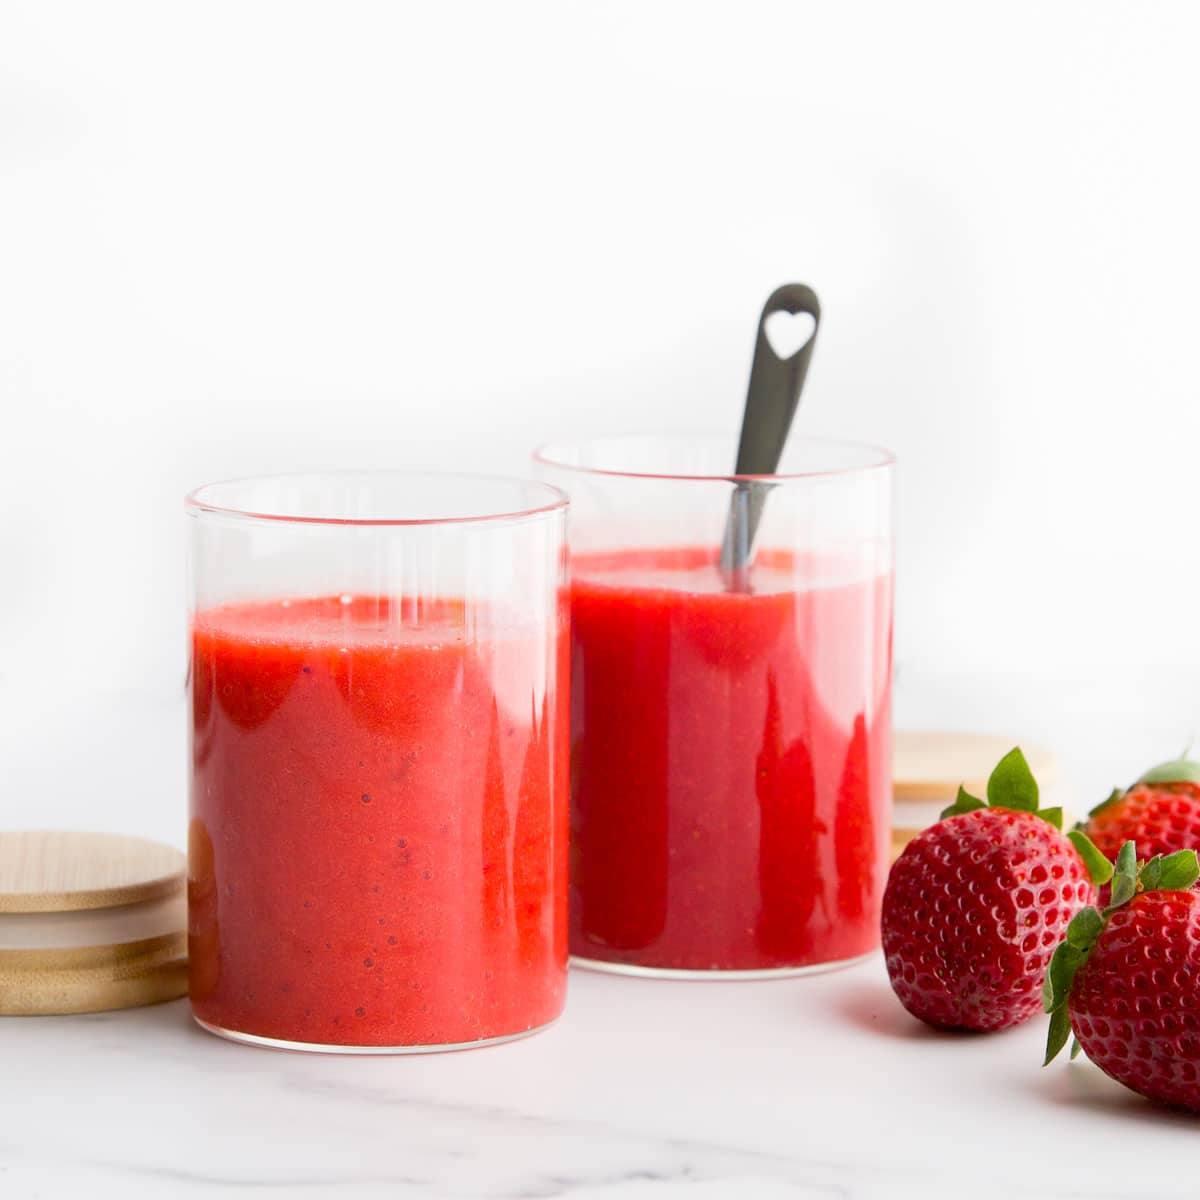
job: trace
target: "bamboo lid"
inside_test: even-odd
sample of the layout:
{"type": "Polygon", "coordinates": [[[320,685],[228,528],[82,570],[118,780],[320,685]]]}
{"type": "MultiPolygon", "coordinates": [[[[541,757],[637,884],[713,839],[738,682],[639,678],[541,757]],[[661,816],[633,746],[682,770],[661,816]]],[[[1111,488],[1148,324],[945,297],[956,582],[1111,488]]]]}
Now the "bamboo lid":
{"type": "Polygon", "coordinates": [[[1019,745],[1035,777],[1043,788],[1052,786],[1058,773],[1054,755],[1044,747],[1029,744],[1010,737],[979,734],[923,731],[899,731],[894,734],[893,767],[894,796],[898,800],[954,800],[960,784],[975,795],[985,795],[988,776],[1003,756],[1019,745]]]}
{"type": "Polygon", "coordinates": [[[910,839],[939,819],[940,812],[955,799],[960,784],[977,797],[985,797],[988,777],[998,761],[1016,745],[1020,746],[1044,795],[1057,784],[1057,761],[1048,749],[1005,736],[935,731],[896,731],[893,738],[893,790],[896,803],[893,810],[892,857],[897,857],[910,839]]]}
{"type": "Polygon", "coordinates": [[[143,1005],[177,997],[186,993],[186,860],[178,849],[138,838],[96,833],[28,831],[0,833],[0,1016],[87,1012],[143,1005]]]}

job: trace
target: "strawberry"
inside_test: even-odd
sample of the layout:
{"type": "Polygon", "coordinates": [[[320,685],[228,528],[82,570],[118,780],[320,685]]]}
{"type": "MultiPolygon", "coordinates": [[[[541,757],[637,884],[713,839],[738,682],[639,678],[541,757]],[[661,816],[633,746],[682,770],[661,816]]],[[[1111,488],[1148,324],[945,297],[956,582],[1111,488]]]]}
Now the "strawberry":
{"type": "Polygon", "coordinates": [[[911,1014],[934,1026],[988,1031],[1012,1026],[1033,1016],[1040,1008],[1039,990],[1053,949],[1060,942],[1073,915],[1095,900],[1095,891],[1082,857],[1061,831],[1061,809],[1038,810],[1038,786],[1020,749],[1014,749],[1000,761],[987,782],[987,804],[960,789],[957,802],[942,814],[943,819],[910,841],[892,868],[883,899],[882,940],[891,985],[911,1014]]]}
{"type": "Polygon", "coordinates": [[[1144,858],[1184,849],[1200,849],[1200,764],[1185,758],[1158,766],[1149,771],[1127,790],[1118,790],[1091,812],[1083,830],[1107,858],[1115,858],[1124,841],[1133,840],[1144,858]]]}
{"type": "Polygon", "coordinates": [[[1082,1048],[1090,1060],[1113,1079],[1155,1101],[1200,1112],[1200,892],[1189,890],[1200,876],[1200,861],[1194,848],[1153,857],[1138,869],[1134,842],[1128,840],[1118,853],[1109,906],[1102,911],[1088,906],[1071,921],[1065,940],[1055,951],[1044,987],[1044,1004],[1051,1017],[1045,1062],[1049,1063],[1062,1048],[1073,1030],[1076,1040],[1072,1057],[1082,1048]]]}

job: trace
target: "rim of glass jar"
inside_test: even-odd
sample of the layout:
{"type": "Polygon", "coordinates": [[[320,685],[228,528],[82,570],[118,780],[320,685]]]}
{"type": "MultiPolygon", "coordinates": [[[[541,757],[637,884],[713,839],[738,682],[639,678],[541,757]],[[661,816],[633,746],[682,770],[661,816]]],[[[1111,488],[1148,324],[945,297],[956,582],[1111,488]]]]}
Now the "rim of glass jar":
{"type": "Polygon", "coordinates": [[[292,524],[373,527],[385,526],[406,527],[496,523],[517,521],[565,510],[569,507],[569,496],[559,488],[543,481],[518,477],[485,473],[383,469],[379,470],[353,470],[278,472],[210,481],[191,490],[184,498],[184,509],[190,515],[210,514],[238,520],[292,524]],[[298,480],[306,478],[369,479],[389,478],[452,480],[497,483],[526,487],[547,493],[548,503],[539,506],[460,516],[426,517],[347,518],[318,515],[314,516],[264,512],[207,502],[202,498],[205,492],[218,488],[264,483],[280,480],[298,480]]]}
{"type": "Polygon", "coordinates": [[[860,475],[894,466],[897,458],[890,450],[872,443],[858,442],[848,439],[813,437],[792,438],[789,444],[847,448],[869,452],[876,456],[874,461],[846,467],[817,468],[805,471],[770,474],[739,474],[735,472],[703,474],[622,470],[573,464],[551,456],[553,451],[589,445],[612,444],[636,440],[657,439],[680,441],[706,439],[728,441],[735,447],[728,434],[711,431],[669,432],[649,431],[643,433],[627,433],[545,443],[535,449],[531,458],[538,464],[560,470],[604,477],[687,482],[743,482],[766,481],[783,482],[860,475]]]}

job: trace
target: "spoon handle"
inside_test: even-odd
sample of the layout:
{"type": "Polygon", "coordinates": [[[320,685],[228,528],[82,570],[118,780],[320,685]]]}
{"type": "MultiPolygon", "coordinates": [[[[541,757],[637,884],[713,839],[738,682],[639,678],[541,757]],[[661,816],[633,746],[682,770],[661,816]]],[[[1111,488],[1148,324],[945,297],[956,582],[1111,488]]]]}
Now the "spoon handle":
{"type": "MultiPolygon", "coordinates": [[[[776,472],[798,404],[815,345],[820,321],[820,305],[816,293],[804,284],[784,284],[769,296],[760,316],[735,469],[736,475],[770,475],[776,472]],[[766,333],[766,320],[775,312],[806,313],[813,318],[813,332],[804,345],[785,359],[777,356],[766,333]]],[[[719,561],[732,589],[747,590],[746,574],[759,521],[771,483],[743,480],[735,483],[719,561]]]]}

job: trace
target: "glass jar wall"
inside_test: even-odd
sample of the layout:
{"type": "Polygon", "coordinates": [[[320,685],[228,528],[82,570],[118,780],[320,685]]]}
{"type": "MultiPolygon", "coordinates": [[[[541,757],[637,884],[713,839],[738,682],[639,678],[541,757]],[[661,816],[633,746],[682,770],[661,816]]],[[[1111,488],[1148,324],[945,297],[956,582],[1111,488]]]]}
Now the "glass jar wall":
{"type": "Polygon", "coordinates": [[[879,908],[889,858],[892,565],[891,455],[871,447],[802,440],[791,443],[777,475],[739,480],[728,474],[736,443],[720,437],[627,437],[543,448],[535,457],[542,474],[571,495],[572,771],[571,952],[583,964],[637,974],[792,973],[856,959],[877,947],[879,908]],[[741,504],[762,513],[749,560],[739,572],[720,563],[729,520],[741,504]]]}
{"type": "Polygon", "coordinates": [[[242,1040],[310,1049],[394,1051],[463,1047],[523,1035],[552,1021],[562,1009],[566,978],[568,733],[565,497],[545,484],[476,477],[363,473],[283,476],[209,485],[189,496],[191,584],[191,818],[189,834],[190,989],[194,1015],[206,1028],[242,1040]]]}

